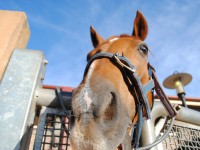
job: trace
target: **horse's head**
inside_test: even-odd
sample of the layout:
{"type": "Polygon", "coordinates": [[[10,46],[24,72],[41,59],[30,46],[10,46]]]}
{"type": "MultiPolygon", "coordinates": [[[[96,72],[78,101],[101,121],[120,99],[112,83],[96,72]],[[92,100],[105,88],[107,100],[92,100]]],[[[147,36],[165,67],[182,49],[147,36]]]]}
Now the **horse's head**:
{"type": "MultiPolygon", "coordinates": [[[[128,126],[132,121],[136,121],[137,115],[135,101],[126,84],[123,76],[119,68],[108,59],[106,58],[101,58],[93,61],[87,70],[81,83],[74,93],[72,101],[72,107],[75,118],[75,122],[71,132],[71,141],[73,149],[82,150],[114,150],[122,143],[126,135],[128,126]]],[[[114,36],[106,40],[104,40],[91,26],[91,37],[94,48],[87,56],[88,60],[98,53],[107,52],[112,54],[117,53],[129,59],[134,66],[142,84],[146,84],[149,80],[148,69],[148,48],[144,41],[147,35],[148,29],[147,23],[143,15],[138,11],[134,23],[133,31],[131,36],[126,35],[114,36]]],[[[151,92],[148,93],[148,98],[150,105],[152,104],[151,100],[151,92]]]]}

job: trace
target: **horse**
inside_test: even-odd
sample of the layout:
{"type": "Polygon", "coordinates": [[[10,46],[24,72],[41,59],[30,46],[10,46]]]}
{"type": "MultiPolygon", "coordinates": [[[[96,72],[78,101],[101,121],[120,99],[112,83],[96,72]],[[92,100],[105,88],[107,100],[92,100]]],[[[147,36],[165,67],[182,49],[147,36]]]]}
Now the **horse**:
{"type": "MultiPolygon", "coordinates": [[[[113,150],[120,149],[129,150],[132,148],[130,135],[131,125],[138,121],[137,102],[135,92],[131,93],[130,88],[126,83],[131,79],[126,79],[119,68],[109,58],[98,56],[102,57],[94,60],[87,66],[82,80],[80,84],[73,93],[72,102],[72,108],[75,120],[70,133],[70,142],[73,150],[113,150]]],[[[94,49],[88,53],[87,58],[88,61],[99,54],[106,53],[112,54],[114,56],[126,57],[133,65],[140,81],[144,85],[148,83],[151,78],[148,72],[148,61],[149,49],[147,45],[144,41],[146,39],[148,32],[148,27],[146,19],[140,11],[137,11],[133,27],[132,35],[123,34],[116,36],[112,36],[106,40],[103,39],[91,25],[90,30],[91,38],[94,49]]],[[[150,109],[153,104],[152,95],[152,91],[148,91],[147,96],[150,109]]],[[[120,65],[121,62],[117,64],[120,65]]],[[[142,110],[144,113],[144,108],[142,110]]]]}

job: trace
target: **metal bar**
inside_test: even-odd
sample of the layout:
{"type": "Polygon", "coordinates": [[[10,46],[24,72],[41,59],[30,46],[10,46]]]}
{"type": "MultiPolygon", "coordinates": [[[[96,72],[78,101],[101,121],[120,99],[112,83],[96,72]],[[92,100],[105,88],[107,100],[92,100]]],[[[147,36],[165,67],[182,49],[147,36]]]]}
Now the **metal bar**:
{"type": "Polygon", "coordinates": [[[61,129],[59,136],[60,136],[59,141],[59,145],[58,149],[62,149],[62,145],[64,142],[63,143],[64,132],[64,128],[62,124],[66,122],[64,122],[64,117],[62,116],[60,116],[60,118],[61,124],[60,122],[61,126],[61,127],[60,131],[61,129]]]}
{"type": "Polygon", "coordinates": [[[56,120],[56,114],[53,119],[54,120],[53,123],[53,127],[51,131],[51,141],[50,148],[53,149],[55,145],[55,141],[56,143],[55,139],[55,135],[56,123],[55,124],[56,120]]]}
{"type": "MultiPolygon", "coordinates": [[[[34,144],[34,150],[39,150],[43,142],[42,141],[44,135],[45,137],[44,132],[45,129],[43,128],[45,127],[46,117],[48,113],[51,114],[59,114],[64,115],[62,110],[61,109],[57,109],[49,108],[43,106],[41,110],[40,121],[37,128],[36,136],[34,144]]],[[[42,145],[45,146],[45,145],[46,144],[42,145]]]]}
{"type": "Polygon", "coordinates": [[[189,108],[183,107],[181,107],[181,108],[178,112],[176,119],[177,120],[185,122],[196,125],[200,126],[200,112],[189,108]]]}
{"type": "MultiPolygon", "coordinates": [[[[48,128],[47,127],[44,127],[44,135],[45,135],[43,139],[42,137],[42,142],[46,143],[47,133],[48,128]]],[[[45,150],[45,145],[43,145],[42,148],[42,150],[45,150]]],[[[44,125],[45,126],[46,125],[46,121],[44,125]]],[[[41,145],[40,144],[40,146],[41,146],[41,145]]]]}
{"type": "MultiPolygon", "coordinates": [[[[36,89],[34,97],[37,104],[43,106],[44,106],[51,108],[61,108],[60,104],[56,95],[55,90],[49,89],[45,89],[40,87],[36,89]]],[[[71,104],[72,92],[66,92],[60,91],[62,92],[62,96],[63,102],[66,107],[66,109],[71,110],[71,104]]]]}
{"type": "MultiPolygon", "coordinates": [[[[145,146],[154,142],[155,140],[155,136],[154,125],[150,119],[146,120],[144,120],[142,129],[142,133],[141,138],[142,146],[145,146]]],[[[153,147],[153,148],[150,149],[152,150],[157,150],[157,147],[153,147]]]]}
{"type": "Polygon", "coordinates": [[[35,114],[35,102],[31,99],[33,98],[33,94],[37,85],[41,84],[44,71],[44,56],[42,51],[37,51],[21,49],[15,49],[11,58],[8,65],[0,86],[0,104],[1,102],[0,109],[1,110],[0,117],[1,122],[0,125],[0,149],[20,149],[22,143],[21,139],[27,140],[25,136],[28,131],[28,126],[32,126],[35,114]]]}

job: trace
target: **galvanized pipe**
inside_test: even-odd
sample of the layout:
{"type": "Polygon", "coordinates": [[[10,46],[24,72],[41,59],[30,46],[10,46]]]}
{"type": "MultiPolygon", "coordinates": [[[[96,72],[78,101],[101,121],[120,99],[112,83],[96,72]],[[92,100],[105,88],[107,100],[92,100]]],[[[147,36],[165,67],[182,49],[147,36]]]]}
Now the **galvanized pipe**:
{"type": "MultiPolygon", "coordinates": [[[[167,116],[167,110],[166,112],[164,108],[162,104],[163,103],[157,102],[156,101],[151,112],[151,116],[152,118],[148,120],[144,120],[143,127],[142,126],[142,131],[141,140],[142,146],[145,146],[150,144],[154,142],[156,139],[154,124],[156,119],[162,116],[167,116]]],[[[155,147],[151,148],[151,150],[157,150],[157,149],[156,145],[155,147]]]]}
{"type": "Polygon", "coordinates": [[[177,117],[176,115],[176,120],[182,121],[188,123],[200,126],[200,112],[195,110],[184,107],[181,107],[179,111],[178,112],[177,117]]]}
{"type": "MultiPolygon", "coordinates": [[[[148,119],[149,120],[144,120],[142,129],[142,133],[141,138],[142,146],[145,146],[150,144],[154,142],[156,138],[155,136],[154,123],[153,125],[152,120],[148,119]]],[[[150,149],[152,150],[157,150],[157,147],[153,147],[153,148],[150,149]]]]}
{"type": "Polygon", "coordinates": [[[168,115],[167,111],[166,111],[164,106],[163,106],[161,102],[155,102],[153,108],[152,107],[151,118],[152,116],[151,121],[154,125],[155,120],[160,117],[163,116],[167,116],[168,115]]]}
{"type": "MultiPolygon", "coordinates": [[[[37,88],[35,92],[35,93],[34,97],[37,105],[46,106],[46,107],[55,108],[55,107],[57,108],[61,108],[60,104],[56,95],[55,90],[50,89],[38,88],[37,88]]],[[[66,107],[66,109],[71,109],[71,102],[72,94],[71,92],[67,92],[61,91],[62,93],[62,98],[63,102],[66,107]]]]}

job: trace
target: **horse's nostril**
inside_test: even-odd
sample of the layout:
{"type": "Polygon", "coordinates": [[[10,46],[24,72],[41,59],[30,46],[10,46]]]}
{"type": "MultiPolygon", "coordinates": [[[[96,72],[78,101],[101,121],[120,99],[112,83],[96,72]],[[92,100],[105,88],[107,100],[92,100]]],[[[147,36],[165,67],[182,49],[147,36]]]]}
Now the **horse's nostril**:
{"type": "Polygon", "coordinates": [[[117,98],[115,93],[114,92],[110,92],[111,96],[111,98],[104,112],[104,119],[107,120],[112,120],[117,114],[117,98]]]}
{"type": "Polygon", "coordinates": [[[112,97],[111,100],[110,105],[115,105],[117,103],[116,98],[117,97],[115,93],[114,92],[110,92],[112,97]]]}

